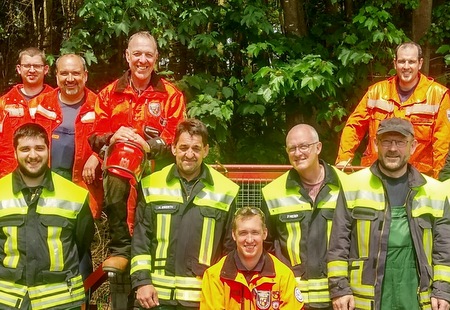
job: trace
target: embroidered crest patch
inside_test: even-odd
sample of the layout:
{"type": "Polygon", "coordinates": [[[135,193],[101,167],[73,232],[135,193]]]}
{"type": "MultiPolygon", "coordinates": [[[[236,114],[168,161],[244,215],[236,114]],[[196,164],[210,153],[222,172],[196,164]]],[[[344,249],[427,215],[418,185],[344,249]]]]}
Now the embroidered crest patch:
{"type": "Polygon", "coordinates": [[[148,105],[148,109],[151,115],[157,117],[161,115],[161,106],[159,102],[150,102],[148,105]]]}
{"type": "Polygon", "coordinates": [[[271,296],[270,291],[258,291],[260,290],[256,291],[256,304],[258,308],[258,309],[263,310],[269,309],[271,302],[271,296]]]}

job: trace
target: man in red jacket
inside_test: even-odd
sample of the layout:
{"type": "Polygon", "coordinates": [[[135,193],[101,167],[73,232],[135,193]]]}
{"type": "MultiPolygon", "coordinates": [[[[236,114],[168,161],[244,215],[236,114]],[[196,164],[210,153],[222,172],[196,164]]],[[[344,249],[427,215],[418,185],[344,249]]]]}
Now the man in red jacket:
{"type": "Polygon", "coordinates": [[[22,83],[14,86],[4,95],[0,99],[0,142],[0,154],[3,154],[0,158],[0,178],[11,172],[16,168],[17,164],[14,156],[13,139],[13,132],[19,127],[24,124],[32,121],[28,104],[28,101],[40,94],[51,91],[52,87],[44,83],[45,76],[48,72],[49,68],[47,64],[44,52],[34,47],[30,47],[21,51],[18,58],[16,69],[21,78],[22,83]]]}
{"type": "Polygon", "coordinates": [[[167,153],[170,157],[170,146],[173,141],[177,124],[184,119],[185,109],[185,100],[183,94],[175,86],[159,76],[153,71],[158,59],[158,51],[156,41],[152,35],[147,32],[143,31],[135,34],[130,37],[125,55],[130,68],[123,76],[106,87],[98,95],[98,100],[95,107],[96,117],[93,134],[89,139],[93,150],[100,154],[106,151],[105,164],[115,167],[104,171],[105,207],[110,228],[111,240],[109,247],[112,256],[103,263],[103,270],[123,272],[128,265],[131,247],[131,235],[133,228],[136,203],[136,184],[139,180],[138,170],[131,167],[137,161],[146,163],[146,159],[156,159],[157,164],[167,153]],[[110,164],[106,158],[121,160],[110,164]],[[122,154],[115,156],[114,150],[122,154]],[[142,153],[145,158],[141,161],[142,153]]]}
{"type": "Polygon", "coordinates": [[[103,195],[102,174],[100,160],[97,154],[93,152],[88,142],[88,137],[93,128],[95,117],[94,107],[98,96],[85,86],[88,76],[85,60],[81,56],[74,54],[67,54],[58,58],[56,62],[56,75],[58,88],[50,92],[41,95],[30,101],[30,106],[37,111],[33,119],[44,126],[51,134],[51,166],[52,170],[78,185],[88,189],[90,194],[89,201],[91,210],[95,219],[101,218],[103,195]]]}

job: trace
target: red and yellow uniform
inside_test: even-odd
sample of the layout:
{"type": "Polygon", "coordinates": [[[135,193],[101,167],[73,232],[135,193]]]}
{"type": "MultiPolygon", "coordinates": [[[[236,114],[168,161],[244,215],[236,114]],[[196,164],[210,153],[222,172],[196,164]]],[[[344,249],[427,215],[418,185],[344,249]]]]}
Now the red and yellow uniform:
{"type": "MultiPolygon", "coordinates": [[[[0,177],[2,177],[13,171],[17,166],[14,154],[13,139],[13,134],[16,129],[22,125],[34,121],[31,117],[27,99],[23,94],[21,90],[23,88],[23,84],[16,85],[8,92],[0,98],[0,155],[0,177]]],[[[41,94],[49,92],[53,90],[53,88],[44,84],[44,88],[41,93],[41,94]]]]}
{"type": "Polygon", "coordinates": [[[236,267],[235,256],[235,252],[230,252],[227,256],[223,257],[218,263],[212,266],[205,271],[202,282],[202,288],[200,310],[238,310],[242,309],[269,310],[282,309],[297,310],[303,308],[303,299],[292,271],[274,256],[268,253],[263,254],[263,266],[261,271],[254,274],[248,282],[242,272],[236,267]]]}
{"type": "Polygon", "coordinates": [[[381,120],[392,117],[405,118],[412,122],[418,144],[417,148],[409,161],[421,172],[437,178],[439,172],[443,166],[448,151],[450,130],[450,97],[447,88],[437,83],[431,78],[419,73],[420,77],[419,82],[411,96],[405,102],[401,102],[397,90],[397,76],[372,85],[347,121],[342,134],[336,163],[352,159],[357,148],[368,132],[367,147],[361,160],[361,166],[370,166],[377,158],[374,141],[377,129],[381,120]]]}

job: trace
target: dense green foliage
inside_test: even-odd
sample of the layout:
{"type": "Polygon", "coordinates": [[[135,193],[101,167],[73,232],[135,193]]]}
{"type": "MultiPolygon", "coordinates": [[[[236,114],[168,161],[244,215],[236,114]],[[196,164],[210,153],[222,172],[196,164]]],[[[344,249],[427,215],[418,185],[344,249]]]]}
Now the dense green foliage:
{"type": "MultiPolygon", "coordinates": [[[[149,30],[157,37],[160,51],[159,72],[174,80],[187,96],[189,116],[200,118],[208,125],[214,145],[214,156],[209,160],[218,159],[224,163],[287,163],[283,147],[286,131],[294,124],[300,122],[310,123],[317,128],[324,143],[324,158],[333,163],[344,119],[359,100],[369,85],[392,74],[392,50],[399,43],[411,37],[412,22],[411,15],[418,5],[418,0],[320,1],[298,1],[305,10],[305,36],[285,31],[284,21],[285,15],[279,1],[265,0],[199,0],[195,1],[155,0],[85,0],[79,7],[76,20],[67,37],[62,40],[62,52],[72,51],[82,53],[90,66],[89,86],[97,91],[128,68],[123,55],[127,36],[139,30],[149,30]],[[344,3],[352,3],[351,11],[344,3]]],[[[433,46],[433,57],[439,65],[432,67],[431,74],[445,84],[444,58],[450,65],[450,3],[435,0],[431,27],[421,43],[428,42],[433,46]]],[[[3,41],[5,34],[0,27],[0,37],[3,41]]]]}

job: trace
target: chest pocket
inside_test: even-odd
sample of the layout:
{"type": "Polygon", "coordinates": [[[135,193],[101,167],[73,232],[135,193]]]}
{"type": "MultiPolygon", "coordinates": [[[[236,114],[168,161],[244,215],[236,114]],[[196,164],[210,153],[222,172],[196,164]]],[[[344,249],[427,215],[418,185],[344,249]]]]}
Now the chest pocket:
{"type": "Polygon", "coordinates": [[[172,215],[176,213],[179,209],[179,205],[155,205],[151,207],[156,216],[156,234],[157,246],[155,254],[155,268],[157,269],[165,266],[167,257],[167,252],[169,245],[170,232],[171,228],[172,215]]]}
{"type": "Polygon", "coordinates": [[[221,219],[223,215],[223,211],[214,208],[206,207],[200,207],[200,212],[203,218],[201,238],[199,253],[199,263],[210,267],[211,263],[214,245],[214,239],[217,221],[221,219]]]}
{"type": "Polygon", "coordinates": [[[301,251],[301,240],[302,236],[301,225],[302,221],[304,221],[306,217],[305,212],[292,212],[294,213],[279,214],[279,220],[285,228],[286,234],[286,245],[289,258],[291,265],[294,266],[301,264],[301,259],[300,255],[301,251]]]}
{"type": "Polygon", "coordinates": [[[45,215],[40,217],[41,224],[46,232],[47,240],[46,239],[49,252],[53,254],[49,256],[50,268],[49,266],[49,271],[63,271],[65,258],[64,257],[63,240],[70,235],[71,235],[75,225],[75,223],[64,217],[52,216],[45,215]]]}
{"type": "Polygon", "coordinates": [[[363,258],[367,258],[369,254],[370,238],[371,225],[378,217],[378,211],[362,207],[354,207],[351,215],[355,222],[357,243],[358,249],[359,257],[363,258]]]}
{"type": "Polygon", "coordinates": [[[3,259],[3,263],[4,267],[9,268],[17,268],[19,261],[20,256],[18,249],[18,231],[20,227],[24,225],[25,221],[25,216],[12,216],[0,219],[0,228],[4,237],[4,248],[5,258],[3,259]]]}

